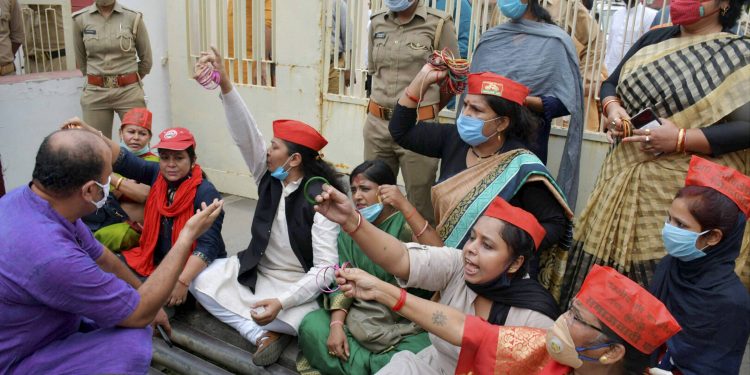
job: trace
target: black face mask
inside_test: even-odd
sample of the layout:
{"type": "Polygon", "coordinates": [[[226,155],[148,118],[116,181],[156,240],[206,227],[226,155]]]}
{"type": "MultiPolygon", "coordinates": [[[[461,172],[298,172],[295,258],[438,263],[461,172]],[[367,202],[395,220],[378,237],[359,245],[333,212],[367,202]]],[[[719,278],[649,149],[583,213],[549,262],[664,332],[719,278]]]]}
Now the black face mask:
{"type": "Polygon", "coordinates": [[[550,293],[535,280],[517,274],[514,278],[507,273],[510,266],[494,280],[479,284],[465,283],[469,288],[479,295],[494,302],[493,303],[487,321],[493,324],[504,325],[511,307],[524,308],[539,312],[554,320],[560,315],[556,302],[550,293]]]}

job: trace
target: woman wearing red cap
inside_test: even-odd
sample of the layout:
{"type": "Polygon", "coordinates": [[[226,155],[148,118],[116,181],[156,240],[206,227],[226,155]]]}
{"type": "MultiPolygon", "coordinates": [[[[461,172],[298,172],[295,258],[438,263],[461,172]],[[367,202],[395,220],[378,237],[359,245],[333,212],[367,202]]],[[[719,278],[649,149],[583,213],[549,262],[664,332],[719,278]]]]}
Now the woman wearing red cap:
{"type": "MultiPolygon", "coordinates": [[[[142,228],[145,204],[150,189],[149,185],[137,183],[113,172],[111,179],[112,197],[104,208],[82,219],[94,233],[95,238],[110,250],[117,252],[137,246],[142,228]]],[[[126,148],[141,159],[152,162],[159,162],[159,157],[151,152],[150,142],[152,137],[152,113],[145,108],[135,108],[125,113],[119,133],[120,137],[120,146],[126,148]]]]}
{"type": "MultiPolygon", "coordinates": [[[[222,100],[230,132],[256,182],[259,197],[251,227],[252,239],[247,249],[236,256],[216,262],[197,279],[192,290],[201,304],[216,317],[234,328],[244,337],[258,347],[252,359],[256,365],[265,366],[275,362],[298,329],[300,322],[306,314],[319,308],[316,299],[321,294],[316,277],[321,270],[338,262],[336,242],[339,231],[338,225],[315,213],[306,193],[308,189],[319,192],[323,183],[313,177],[322,177],[342,191],[344,187],[338,179],[334,169],[322,159],[320,151],[327,143],[326,139],[308,124],[294,120],[277,120],[273,122],[273,137],[268,148],[248,108],[228,79],[220,54],[215,51],[202,54],[197,71],[202,71],[201,64],[213,64],[213,68],[220,73],[222,100]]],[[[333,275],[329,275],[326,284],[330,283],[333,275]]]]}
{"type": "MultiPolygon", "coordinates": [[[[462,349],[454,374],[565,375],[569,374],[584,375],[643,375],[647,368],[650,353],[679,331],[680,327],[664,306],[644,289],[610,268],[595,266],[586,279],[587,288],[581,291],[568,310],[558,318],[553,327],[547,330],[538,328],[498,326],[456,309],[408,294],[399,312],[433,334],[462,349]],[[629,298],[624,304],[623,294],[629,298]]],[[[399,300],[399,289],[392,285],[379,285],[372,276],[359,269],[346,269],[337,273],[337,279],[346,295],[365,300],[372,300],[391,306],[399,300]]]]}
{"type": "Polygon", "coordinates": [[[738,374],[750,331],[750,296],[735,272],[735,261],[739,255],[747,216],[750,212],[750,178],[730,168],[693,156],[690,163],[684,187],[679,190],[668,211],[668,217],[663,227],[662,236],[667,253],[657,267],[650,289],[669,309],[684,329],[667,342],[666,351],[657,357],[659,368],[686,375],[711,374],[738,374]]]}
{"type": "MultiPolygon", "coordinates": [[[[110,146],[114,172],[140,183],[151,186],[145,205],[143,229],[137,247],[122,251],[121,254],[130,268],[142,277],[148,277],[165,256],[174,243],[185,224],[204,203],[209,204],[216,199],[220,200],[221,196],[196,162],[196,142],[191,132],[184,128],[169,128],[159,134],[159,143],[153,147],[159,150],[159,163],[145,161],[117,143],[109,139],[102,137],[110,146]]],[[[193,252],[180,275],[168,301],[168,306],[179,305],[185,302],[189,286],[198,274],[216,259],[226,257],[225,245],[221,233],[224,213],[221,213],[211,227],[193,243],[193,252]]],[[[77,126],[98,134],[99,131],[77,119],[71,119],[65,127],[77,126]]],[[[97,208],[103,207],[105,202],[97,202],[97,208]]]]}
{"type": "MultiPolygon", "coordinates": [[[[377,228],[362,218],[361,214],[353,209],[346,196],[327,186],[325,192],[318,196],[316,210],[340,225],[372,261],[394,276],[401,287],[411,287],[440,292],[440,303],[456,308],[467,314],[477,315],[496,325],[549,328],[559,314],[557,304],[548,291],[527,275],[527,260],[539,245],[545,233],[544,229],[531,214],[509,204],[500,198],[495,198],[482,217],[472,227],[470,237],[461,251],[447,247],[434,247],[412,243],[405,244],[377,228]]],[[[416,354],[406,351],[398,352],[379,374],[442,374],[454,372],[460,349],[452,342],[430,335],[432,345],[416,354]]],[[[392,311],[400,312],[408,298],[406,291],[378,279],[367,279],[367,288],[378,290],[395,290],[397,297],[385,303],[392,311]]],[[[445,315],[434,314],[431,321],[436,325],[445,324],[445,315]]]]}
{"type": "Polygon", "coordinates": [[[554,264],[552,254],[565,254],[557,244],[568,244],[572,235],[572,212],[568,207],[565,196],[543,163],[526,146],[533,136],[538,121],[524,105],[530,90],[524,85],[494,73],[475,73],[469,75],[467,94],[464,98],[464,106],[455,126],[433,123],[417,122],[415,109],[422,92],[429,86],[445,79],[447,73],[426,64],[404,92],[397,105],[389,126],[391,134],[396,142],[404,148],[432,157],[440,158],[440,176],[432,191],[432,199],[438,224],[435,231],[448,247],[461,248],[468,238],[470,229],[495,196],[499,196],[515,206],[532,213],[545,229],[547,233],[539,249],[539,254],[549,260],[540,272],[539,259],[531,259],[530,274],[537,278],[555,294],[562,277],[560,270],[564,265],[554,264]]]}

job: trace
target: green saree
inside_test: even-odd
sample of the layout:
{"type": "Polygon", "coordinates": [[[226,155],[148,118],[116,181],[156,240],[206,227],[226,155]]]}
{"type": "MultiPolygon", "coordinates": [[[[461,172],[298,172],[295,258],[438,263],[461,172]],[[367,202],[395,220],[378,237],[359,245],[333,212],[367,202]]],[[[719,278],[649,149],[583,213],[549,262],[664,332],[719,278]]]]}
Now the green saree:
{"type": "MultiPolygon", "coordinates": [[[[419,329],[407,320],[394,313],[390,313],[388,308],[381,309],[377,303],[350,299],[338,291],[327,296],[324,308],[310,313],[301,321],[298,340],[302,354],[297,363],[297,370],[302,374],[366,374],[375,373],[387,364],[395,353],[405,350],[417,353],[431,344],[427,333],[419,329]],[[329,355],[326,344],[330,331],[330,312],[337,309],[348,309],[348,313],[345,328],[350,352],[349,360],[345,362],[334,356],[329,355]],[[390,321],[394,324],[374,327],[379,341],[395,342],[377,353],[369,350],[373,343],[360,343],[351,332],[365,325],[358,317],[358,313],[365,312],[375,311],[389,315],[373,317],[374,322],[390,321]]],[[[354,267],[362,269],[384,281],[395,284],[395,278],[370,260],[347,234],[341,232],[338,239],[339,263],[349,262],[354,267]]],[[[395,213],[377,227],[404,242],[410,242],[412,233],[402,213],[395,213]]],[[[430,293],[418,290],[410,290],[411,293],[426,298],[430,298],[430,293]]]]}

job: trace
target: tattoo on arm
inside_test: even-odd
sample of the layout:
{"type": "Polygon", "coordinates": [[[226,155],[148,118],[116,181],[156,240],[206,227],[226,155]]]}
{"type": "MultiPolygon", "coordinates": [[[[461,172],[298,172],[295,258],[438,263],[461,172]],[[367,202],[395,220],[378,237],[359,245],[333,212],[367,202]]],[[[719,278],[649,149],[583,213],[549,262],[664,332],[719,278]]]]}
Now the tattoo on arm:
{"type": "Polygon", "coordinates": [[[445,325],[447,321],[447,317],[446,316],[442,311],[438,310],[433,313],[432,318],[432,323],[438,326],[445,326],[445,325]]]}

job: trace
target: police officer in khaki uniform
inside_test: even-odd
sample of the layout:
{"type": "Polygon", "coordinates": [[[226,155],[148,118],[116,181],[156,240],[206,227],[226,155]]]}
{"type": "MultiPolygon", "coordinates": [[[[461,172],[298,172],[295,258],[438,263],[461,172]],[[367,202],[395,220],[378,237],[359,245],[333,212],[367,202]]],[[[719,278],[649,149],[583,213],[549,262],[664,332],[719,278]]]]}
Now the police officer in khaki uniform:
{"type": "Polygon", "coordinates": [[[21,15],[21,10],[16,0],[0,0],[0,76],[10,75],[15,72],[14,58],[17,51],[23,42],[24,38],[24,34],[21,15]]]}
{"type": "Polygon", "coordinates": [[[141,80],[149,73],[152,65],[152,54],[148,36],[141,13],[125,8],[114,0],[96,0],[94,4],[73,14],[74,36],[77,66],[87,78],[81,100],[84,121],[101,131],[106,136],[111,138],[113,116],[116,110],[121,120],[127,111],[133,108],[146,106],[141,80]]]}
{"type": "Polygon", "coordinates": [[[26,38],[24,45],[24,50],[27,58],[25,66],[26,73],[61,71],[67,70],[62,11],[62,5],[29,5],[23,12],[24,23],[26,38]]]}
{"type": "MultiPolygon", "coordinates": [[[[446,13],[426,6],[424,0],[383,0],[388,9],[373,13],[371,17],[368,70],[372,77],[372,89],[364,131],[364,159],[369,160],[377,158],[386,162],[397,175],[401,167],[406,186],[407,198],[425,218],[434,223],[434,214],[431,199],[431,188],[435,181],[438,159],[426,157],[400,147],[392,139],[388,127],[393,108],[405,89],[424,64],[433,51],[447,48],[459,57],[457,38],[452,18],[446,13]]],[[[418,112],[419,120],[436,119],[439,111],[450,98],[447,94],[442,96],[438,87],[433,85],[422,98],[418,112]]]]}

